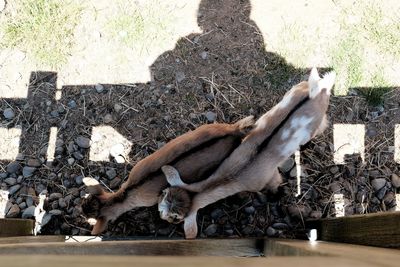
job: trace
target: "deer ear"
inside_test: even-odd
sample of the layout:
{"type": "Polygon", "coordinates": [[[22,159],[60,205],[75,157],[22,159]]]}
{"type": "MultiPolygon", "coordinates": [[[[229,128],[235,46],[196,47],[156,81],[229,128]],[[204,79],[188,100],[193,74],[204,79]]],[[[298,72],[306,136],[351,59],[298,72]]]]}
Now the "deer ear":
{"type": "Polygon", "coordinates": [[[162,167],[161,168],[165,176],[167,181],[171,186],[175,186],[179,187],[180,186],[184,186],[185,184],[181,179],[179,172],[173,167],[169,165],[166,165],[162,167]]]}

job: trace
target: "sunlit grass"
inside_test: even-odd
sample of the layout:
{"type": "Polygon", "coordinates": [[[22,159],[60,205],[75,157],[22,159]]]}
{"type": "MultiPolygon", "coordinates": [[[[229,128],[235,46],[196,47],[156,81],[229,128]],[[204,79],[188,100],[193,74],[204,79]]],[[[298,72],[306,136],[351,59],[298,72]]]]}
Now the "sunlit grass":
{"type": "Polygon", "coordinates": [[[67,2],[59,0],[21,0],[8,3],[11,7],[6,15],[6,17],[0,27],[3,37],[0,43],[1,47],[14,48],[14,47],[26,52],[30,56],[40,65],[47,67],[56,68],[66,63],[74,42],[73,38],[75,26],[79,23],[81,8],[76,2],[72,1],[67,2]]]}

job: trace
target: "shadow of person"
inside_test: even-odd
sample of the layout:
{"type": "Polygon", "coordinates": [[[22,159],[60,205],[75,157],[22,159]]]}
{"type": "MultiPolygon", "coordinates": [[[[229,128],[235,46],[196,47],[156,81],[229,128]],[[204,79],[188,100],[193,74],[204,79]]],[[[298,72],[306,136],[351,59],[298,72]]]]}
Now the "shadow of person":
{"type": "MultiPolygon", "coordinates": [[[[89,227],[79,211],[80,198],[86,193],[82,184],[83,176],[95,177],[112,189],[117,189],[127,176],[131,166],[104,159],[95,162],[90,155],[108,152],[106,147],[91,145],[90,149],[78,145],[76,140],[80,135],[94,140],[93,129],[100,126],[108,126],[132,143],[128,160],[132,165],[175,137],[206,123],[215,122],[231,122],[251,114],[257,117],[275,105],[290,86],[302,80],[308,70],[296,68],[279,55],[266,51],[263,38],[255,23],[250,19],[251,3],[247,0],[202,0],[198,12],[198,23],[203,33],[189,35],[180,39],[173,50],[164,53],[151,65],[152,82],[145,84],[104,84],[101,89],[94,85],[63,85],[61,99],[55,99],[57,73],[32,72],[27,99],[1,99],[1,110],[12,107],[16,113],[16,117],[3,124],[3,128],[21,128],[19,152],[24,155],[12,163],[13,170],[9,168],[10,161],[2,160],[1,189],[10,190],[10,201],[16,205],[14,214],[19,217],[32,204],[32,194],[38,194],[45,189],[50,193],[62,193],[53,196],[49,204],[51,209],[56,211],[44,233],[51,234],[88,234],[89,227]],[[51,127],[56,129],[54,160],[48,164],[47,146],[51,145],[51,127]],[[25,176],[22,167],[31,166],[35,169],[33,173],[26,173],[34,169],[25,169],[25,176]]],[[[269,208],[264,196],[242,193],[204,209],[200,218],[205,228],[215,222],[223,226],[209,226],[208,235],[257,235],[264,234],[269,222],[282,221],[285,215],[278,211],[278,202],[269,208]],[[260,216],[254,217],[250,209],[243,211],[244,205],[255,208],[260,216]]],[[[183,230],[160,220],[157,208],[139,208],[127,213],[109,228],[112,235],[171,236],[183,236],[183,230]]],[[[324,139],[324,157],[331,161],[333,151],[329,149],[332,137],[329,133],[324,139]]],[[[313,169],[321,169],[320,165],[312,166],[315,153],[310,150],[308,164],[313,169]]],[[[347,98],[343,101],[347,107],[356,107],[358,102],[347,98]]],[[[346,109],[339,105],[333,105],[335,116],[346,109]]],[[[362,116],[345,122],[364,123],[362,116]]],[[[387,140],[393,140],[393,132],[388,131],[387,140]]],[[[322,148],[321,142],[309,146],[322,148]]],[[[111,137],[104,137],[111,142],[117,142],[111,137]]],[[[334,121],[341,120],[338,115],[334,121]]]]}

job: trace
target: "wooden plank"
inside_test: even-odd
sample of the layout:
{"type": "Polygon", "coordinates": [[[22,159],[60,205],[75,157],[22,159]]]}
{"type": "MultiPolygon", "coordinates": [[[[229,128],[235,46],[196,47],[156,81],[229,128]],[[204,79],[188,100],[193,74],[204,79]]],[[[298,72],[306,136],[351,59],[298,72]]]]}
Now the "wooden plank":
{"type": "Polygon", "coordinates": [[[345,217],[323,219],[307,223],[307,228],[316,228],[318,231],[318,240],[356,244],[392,248],[400,248],[400,212],[389,212],[387,213],[378,213],[362,215],[358,215],[345,217]]]}
{"type": "Polygon", "coordinates": [[[32,235],[33,233],[34,225],[34,221],[33,220],[23,219],[15,219],[8,218],[4,219],[0,219],[0,237],[19,236],[25,236],[32,235]]]}
{"type": "Polygon", "coordinates": [[[75,243],[53,242],[44,243],[40,242],[27,244],[22,243],[12,244],[0,244],[0,254],[22,254],[26,255],[33,254],[59,254],[80,255],[151,255],[208,256],[261,256],[263,252],[264,239],[216,239],[212,240],[208,239],[199,239],[197,240],[149,240],[117,241],[89,242],[75,243]]]}
{"type": "Polygon", "coordinates": [[[288,247],[292,249],[291,251],[297,251],[294,255],[322,255],[316,257],[319,258],[323,255],[336,260],[341,259],[346,259],[358,262],[358,266],[367,266],[368,264],[372,264],[372,266],[399,266],[400,258],[400,254],[398,250],[392,249],[381,248],[348,244],[319,241],[314,242],[295,240],[273,240],[274,245],[270,246],[270,242],[269,240],[265,246],[265,255],[270,257],[277,256],[281,256],[284,250],[288,251],[288,247]]]}
{"type": "Polygon", "coordinates": [[[65,242],[65,236],[59,235],[55,236],[28,236],[8,237],[4,237],[0,238],[0,244],[15,244],[22,243],[26,244],[33,243],[40,243],[59,242],[65,242]]]}
{"type": "Polygon", "coordinates": [[[72,267],[86,267],[90,266],[101,267],[135,266],[158,267],[185,267],[189,266],[196,267],[200,267],[204,266],[211,267],[274,267],[278,266],[283,267],[322,267],[335,267],[339,266],[344,267],[348,267],[361,266],[365,267],[386,266],[399,266],[394,263],[387,265],[376,265],[366,262],[362,262],[362,266],[358,261],[350,259],[331,257],[280,257],[264,258],[260,257],[254,258],[214,257],[168,257],[162,256],[158,257],[140,256],[79,256],[49,255],[28,255],[23,257],[13,256],[0,256],[1,266],[14,267],[24,267],[28,266],[33,267],[72,267]]]}

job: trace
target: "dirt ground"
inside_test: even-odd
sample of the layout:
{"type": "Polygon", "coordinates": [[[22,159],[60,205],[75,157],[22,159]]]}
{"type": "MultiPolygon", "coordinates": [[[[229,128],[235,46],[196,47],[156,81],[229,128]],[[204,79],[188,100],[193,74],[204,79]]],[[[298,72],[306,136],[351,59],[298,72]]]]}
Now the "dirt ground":
{"type": "MultiPolygon", "coordinates": [[[[277,54],[265,50],[265,41],[258,27],[250,18],[251,4],[247,1],[202,1],[199,5],[197,23],[201,33],[190,34],[179,39],[174,48],[158,56],[150,67],[151,82],[131,84],[110,84],[64,85],[59,92],[57,72],[31,72],[27,98],[10,97],[1,99],[0,110],[12,108],[16,115],[10,119],[2,118],[2,128],[20,128],[22,133],[16,161],[5,160],[0,164],[1,188],[12,192],[7,209],[8,217],[31,217],[29,208],[36,204],[38,194],[47,190],[49,220],[42,230],[42,234],[60,234],[89,235],[90,227],[80,210],[81,199],[86,193],[81,179],[86,176],[96,177],[110,189],[116,190],[126,178],[133,165],[173,138],[206,123],[219,122],[233,122],[247,115],[259,116],[274,106],[291,86],[307,78],[309,69],[296,67],[277,54]],[[111,126],[121,138],[114,139],[107,135],[94,137],[94,127],[111,126]],[[107,160],[110,150],[120,143],[123,147],[121,154],[127,163],[119,163],[112,156],[107,160]],[[51,131],[54,127],[58,129],[55,139],[54,159],[49,161],[48,151],[51,146],[51,131]],[[78,137],[91,138],[91,147],[81,144],[78,137]],[[102,161],[93,161],[91,155],[103,154],[102,161]],[[112,139],[108,146],[100,142],[101,138],[112,139]]],[[[395,129],[400,123],[400,95],[397,89],[387,94],[383,106],[371,107],[354,90],[350,96],[332,96],[329,112],[330,127],[324,134],[304,146],[301,151],[302,175],[300,196],[296,196],[297,186],[294,162],[290,159],[281,170],[285,178],[278,194],[272,195],[266,192],[252,193],[244,192],[220,201],[202,209],[198,217],[200,236],[276,236],[285,237],[304,236],[304,220],[336,215],[334,194],[343,194],[345,215],[396,210],[396,198],[400,185],[400,167],[394,160],[395,148],[395,129]],[[365,125],[365,155],[352,155],[346,158],[345,164],[337,165],[334,161],[333,124],[365,125]]],[[[161,220],[156,207],[136,209],[125,214],[109,227],[105,236],[183,237],[183,225],[173,225],[161,220]]]]}

